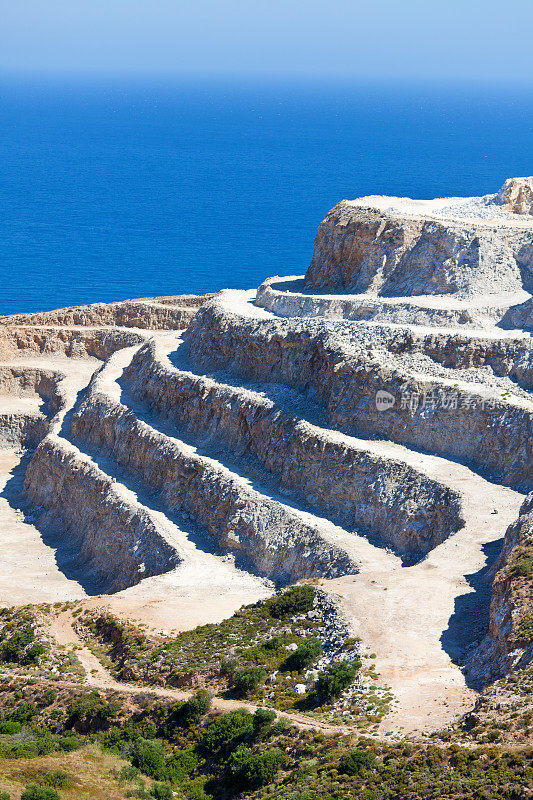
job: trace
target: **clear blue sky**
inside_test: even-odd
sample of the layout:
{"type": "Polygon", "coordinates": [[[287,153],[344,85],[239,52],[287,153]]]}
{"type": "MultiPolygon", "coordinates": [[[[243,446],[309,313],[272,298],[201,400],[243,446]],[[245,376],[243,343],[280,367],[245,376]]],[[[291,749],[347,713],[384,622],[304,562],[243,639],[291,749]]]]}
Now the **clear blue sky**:
{"type": "Polygon", "coordinates": [[[0,0],[0,67],[1,71],[181,73],[345,77],[513,80],[533,82],[533,0],[334,0],[0,0]]]}

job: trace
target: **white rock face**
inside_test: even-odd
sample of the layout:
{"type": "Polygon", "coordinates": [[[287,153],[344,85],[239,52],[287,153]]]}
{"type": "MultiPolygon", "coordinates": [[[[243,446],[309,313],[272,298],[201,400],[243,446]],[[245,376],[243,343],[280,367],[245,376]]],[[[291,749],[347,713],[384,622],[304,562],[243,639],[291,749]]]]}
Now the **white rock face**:
{"type": "Polygon", "coordinates": [[[333,521],[355,529],[361,526],[369,526],[386,541],[405,554],[414,550],[427,552],[460,525],[460,498],[441,483],[393,459],[372,457],[362,448],[354,449],[354,442],[329,433],[284,409],[282,398],[277,402],[260,394],[172,367],[155,343],[149,343],[138,351],[124,374],[123,380],[135,398],[164,413],[178,425],[202,437],[216,435],[219,443],[242,460],[243,468],[249,466],[250,456],[258,460],[272,476],[278,476],[280,485],[333,521]]]}
{"type": "Polygon", "coordinates": [[[533,290],[533,219],[531,212],[533,178],[509,179],[498,194],[475,198],[448,198],[432,200],[370,196],[351,201],[343,200],[329,212],[319,227],[312,261],[306,275],[306,288],[369,294],[373,296],[394,297],[428,295],[450,295],[456,298],[472,298],[485,295],[502,295],[533,290]]]}
{"type": "Polygon", "coordinates": [[[533,215],[533,177],[526,177],[522,178],[513,178],[507,179],[498,193],[497,198],[498,202],[505,208],[515,214],[533,215]]]}

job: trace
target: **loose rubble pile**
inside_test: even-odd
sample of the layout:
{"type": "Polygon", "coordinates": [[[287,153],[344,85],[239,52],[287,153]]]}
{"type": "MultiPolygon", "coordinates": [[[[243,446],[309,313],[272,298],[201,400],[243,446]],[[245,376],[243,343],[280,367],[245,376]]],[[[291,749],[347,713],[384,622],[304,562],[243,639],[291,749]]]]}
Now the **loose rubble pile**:
{"type": "MultiPolygon", "coordinates": [[[[306,689],[309,690],[321,671],[334,662],[343,661],[348,661],[358,665],[366,654],[364,642],[351,637],[349,623],[345,616],[340,603],[324,591],[318,590],[316,595],[313,611],[308,613],[308,617],[315,614],[322,617],[323,625],[317,632],[323,647],[324,654],[316,663],[313,668],[305,673],[306,689]]],[[[333,704],[330,716],[335,717],[340,713],[346,717],[352,715],[355,705],[358,713],[372,709],[367,699],[373,680],[364,672],[358,672],[354,681],[333,704]]],[[[375,695],[379,698],[388,698],[388,691],[386,687],[375,688],[375,695]]]]}

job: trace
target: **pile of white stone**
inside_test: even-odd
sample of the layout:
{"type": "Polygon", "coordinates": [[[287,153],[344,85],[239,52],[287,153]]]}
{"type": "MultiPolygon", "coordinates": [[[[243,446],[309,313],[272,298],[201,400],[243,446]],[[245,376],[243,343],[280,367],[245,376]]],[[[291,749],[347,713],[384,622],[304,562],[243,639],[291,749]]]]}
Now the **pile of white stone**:
{"type": "MultiPolygon", "coordinates": [[[[321,671],[334,662],[347,661],[356,663],[361,661],[363,653],[363,646],[359,640],[351,639],[349,648],[345,648],[350,637],[350,633],[348,625],[338,603],[324,591],[317,589],[312,610],[306,614],[295,617],[295,621],[303,622],[307,619],[320,619],[323,623],[316,633],[323,647],[323,654],[313,667],[304,674],[305,683],[295,685],[296,694],[304,694],[311,690],[321,671]]],[[[368,690],[370,684],[368,679],[358,674],[353,684],[344,691],[341,697],[335,704],[334,709],[342,709],[350,707],[354,699],[361,700],[362,695],[368,690]]]]}

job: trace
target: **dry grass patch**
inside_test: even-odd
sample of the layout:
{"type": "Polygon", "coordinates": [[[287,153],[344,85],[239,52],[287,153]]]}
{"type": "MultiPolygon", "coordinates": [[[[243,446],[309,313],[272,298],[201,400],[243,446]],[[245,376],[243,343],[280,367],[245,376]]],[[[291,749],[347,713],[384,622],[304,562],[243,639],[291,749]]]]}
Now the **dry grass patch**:
{"type": "Polygon", "coordinates": [[[54,773],[60,771],[66,775],[64,785],[56,786],[63,800],[126,800],[128,792],[138,784],[121,781],[118,776],[125,762],[117,756],[103,751],[97,744],[92,743],[72,753],[61,753],[30,759],[0,759],[0,789],[9,793],[13,800],[19,800],[25,787],[31,783],[46,783],[50,779],[54,783],[54,773]]]}

